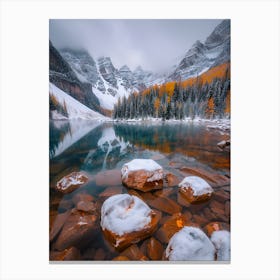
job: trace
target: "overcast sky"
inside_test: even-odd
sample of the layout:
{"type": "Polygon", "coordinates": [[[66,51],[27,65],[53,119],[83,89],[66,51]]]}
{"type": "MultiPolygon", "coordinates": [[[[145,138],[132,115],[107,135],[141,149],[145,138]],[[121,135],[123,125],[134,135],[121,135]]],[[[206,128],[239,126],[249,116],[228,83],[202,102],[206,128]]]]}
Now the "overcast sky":
{"type": "Polygon", "coordinates": [[[50,21],[50,39],[54,45],[58,49],[66,47],[75,48],[86,48],[95,60],[98,56],[107,56],[111,57],[113,65],[118,68],[125,64],[133,71],[139,64],[144,69],[159,72],[164,70],[179,62],[179,60],[192,45],[197,40],[204,42],[207,37],[222,20],[155,20],[64,20],[55,19],[50,21]]]}

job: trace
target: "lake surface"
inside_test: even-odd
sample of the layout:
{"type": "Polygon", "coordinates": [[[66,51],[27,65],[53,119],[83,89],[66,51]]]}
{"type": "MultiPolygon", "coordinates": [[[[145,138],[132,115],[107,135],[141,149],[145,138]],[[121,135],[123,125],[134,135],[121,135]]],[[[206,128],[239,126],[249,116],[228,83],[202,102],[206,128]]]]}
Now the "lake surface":
{"type": "MultiPolygon", "coordinates": [[[[159,228],[173,215],[172,210],[165,209],[159,198],[165,197],[180,207],[180,211],[190,222],[204,228],[209,222],[218,221],[228,230],[230,223],[229,203],[230,199],[230,150],[222,150],[216,146],[218,142],[229,139],[229,131],[222,130],[217,128],[209,127],[202,123],[183,123],[179,122],[169,123],[104,123],[89,121],[50,121],[50,228],[56,219],[57,215],[75,207],[74,198],[78,193],[85,193],[91,195],[101,206],[104,200],[114,193],[127,193],[132,191],[121,184],[120,170],[124,163],[136,158],[152,159],[161,165],[166,173],[172,173],[180,182],[186,175],[195,174],[202,174],[214,188],[215,194],[211,201],[196,205],[187,205],[178,195],[178,187],[169,187],[165,181],[164,191],[153,192],[152,196],[139,192],[140,196],[152,207],[161,212],[162,217],[159,228]],[[55,191],[54,187],[57,181],[73,171],[84,171],[89,178],[89,182],[70,194],[63,195],[55,191]]],[[[93,239],[89,239],[86,245],[79,248],[81,260],[111,260],[121,253],[114,250],[104,240],[101,230],[93,239]]],[[[167,245],[156,230],[153,235],[165,249],[167,245]]],[[[144,240],[136,245],[145,253],[144,240]]],[[[49,245],[52,252],[55,240],[49,245]]]]}

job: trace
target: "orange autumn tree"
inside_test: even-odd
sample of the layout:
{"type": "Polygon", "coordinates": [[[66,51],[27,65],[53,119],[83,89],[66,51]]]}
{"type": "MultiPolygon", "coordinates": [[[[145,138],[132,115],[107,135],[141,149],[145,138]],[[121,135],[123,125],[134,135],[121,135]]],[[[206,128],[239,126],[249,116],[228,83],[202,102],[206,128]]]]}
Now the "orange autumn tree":
{"type": "Polygon", "coordinates": [[[206,116],[210,118],[213,118],[214,112],[214,106],[215,108],[214,99],[212,95],[208,100],[206,111],[206,116]]]}
{"type": "Polygon", "coordinates": [[[226,116],[229,116],[230,114],[230,89],[227,94],[225,103],[226,103],[225,107],[225,111],[224,112],[226,116]]]}
{"type": "Polygon", "coordinates": [[[160,99],[157,97],[154,102],[154,108],[156,113],[156,117],[158,117],[158,115],[160,104],[160,99]]]}

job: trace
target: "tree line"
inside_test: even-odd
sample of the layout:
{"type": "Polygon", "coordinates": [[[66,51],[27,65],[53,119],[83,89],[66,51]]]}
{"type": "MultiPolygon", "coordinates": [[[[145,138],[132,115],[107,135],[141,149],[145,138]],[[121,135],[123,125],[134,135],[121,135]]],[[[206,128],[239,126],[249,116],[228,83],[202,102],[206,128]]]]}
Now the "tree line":
{"type": "Polygon", "coordinates": [[[210,83],[201,81],[203,80],[198,76],[193,83],[184,87],[182,82],[174,82],[158,86],[157,85],[147,89],[139,93],[134,93],[127,97],[120,98],[114,108],[112,115],[114,119],[145,119],[149,117],[158,118],[165,120],[174,119],[181,120],[185,118],[193,118],[197,117],[213,119],[214,118],[230,118],[230,76],[227,70],[225,74],[222,78],[214,78],[210,83]]]}

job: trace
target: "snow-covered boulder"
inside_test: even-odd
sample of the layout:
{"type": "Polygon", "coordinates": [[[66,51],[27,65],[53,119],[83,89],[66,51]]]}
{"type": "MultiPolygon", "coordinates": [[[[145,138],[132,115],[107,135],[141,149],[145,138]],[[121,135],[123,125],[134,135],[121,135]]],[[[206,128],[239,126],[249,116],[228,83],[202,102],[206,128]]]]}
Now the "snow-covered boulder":
{"type": "Polygon", "coordinates": [[[197,176],[188,176],[183,179],[179,185],[179,190],[182,195],[191,203],[201,202],[207,200],[212,196],[213,192],[213,190],[211,186],[203,179],[197,176]]]}
{"type": "Polygon", "coordinates": [[[164,259],[172,261],[213,261],[215,258],[215,248],[210,240],[203,231],[198,228],[194,227],[185,226],[178,232],[173,235],[169,242],[164,255],[164,259]]]}
{"type": "Polygon", "coordinates": [[[65,194],[73,192],[75,190],[84,184],[88,181],[88,178],[84,173],[80,172],[73,172],[65,176],[57,182],[56,186],[56,190],[60,192],[65,194]]]}
{"type": "Polygon", "coordinates": [[[230,254],[231,250],[230,245],[230,232],[225,230],[220,230],[218,231],[214,231],[211,236],[211,240],[214,245],[216,249],[217,260],[220,261],[229,261],[230,259],[230,254]]]}
{"type": "Polygon", "coordinates": [[[125,248],[131,244],[136,243],[146,238],[152,234],[156,228],[159,218],[157,214],[143,201],[134,195],[124,194],[110,196],[103,204],[101,210],[101,227],[106,238],[115,248],[120,249],[125,248]]]}
{"type": "Polygon", "coordinates": [[[121,170],[122,182],[126,187],[137,189],[141,191],[145,192],[157,189],[161,189],[163,186],[163,168],[157,163],[153,160],[149,159],[135,159],[125,164],[124,164],[121,170]]]}

